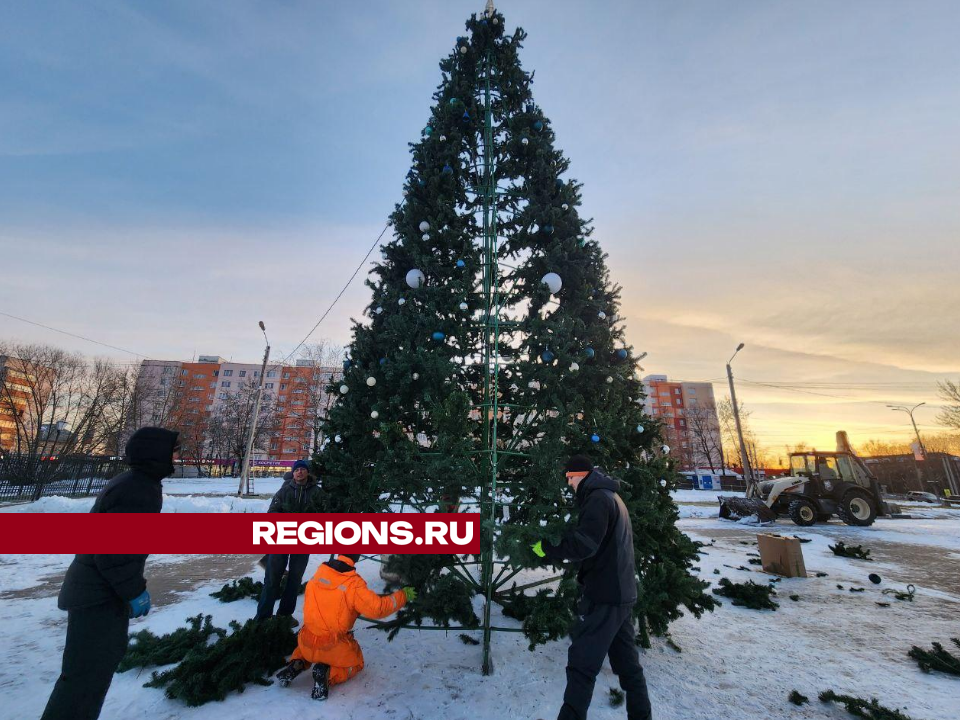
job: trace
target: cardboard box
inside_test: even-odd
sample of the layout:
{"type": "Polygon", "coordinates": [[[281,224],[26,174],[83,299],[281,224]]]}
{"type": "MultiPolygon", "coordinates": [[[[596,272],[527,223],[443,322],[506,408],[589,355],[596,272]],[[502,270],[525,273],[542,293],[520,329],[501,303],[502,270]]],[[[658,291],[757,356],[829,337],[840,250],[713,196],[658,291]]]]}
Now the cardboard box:
{"type": "Polygon", "coordinates": [[[795,537],[788,537],[772,534],[758,534],[757,538],[761,564],[764,571],[786,577],[807,577],[800,540],[795,537]]]}

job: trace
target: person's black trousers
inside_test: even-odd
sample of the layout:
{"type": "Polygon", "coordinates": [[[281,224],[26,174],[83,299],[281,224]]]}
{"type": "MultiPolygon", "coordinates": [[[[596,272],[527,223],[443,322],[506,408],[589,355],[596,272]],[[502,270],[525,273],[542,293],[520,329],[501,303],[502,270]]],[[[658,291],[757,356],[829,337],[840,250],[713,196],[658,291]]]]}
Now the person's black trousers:
{"type": "Polygon", "coordinates": [[[295,609],[302,578],[310,558],[309,554],[272,554],[268,556],[263,589],[261,595],[256,616],[257,620],[272,617],[277,599],[281,594],[280,587],[284,571],[288,572],[287,581],[277,611],[278,615],[292,615],[295,609]]]}
{"type": "Polygon", "coordinates": [[[593,693],[596,679],[605,657],[609,656],[611,668],[618,677],[621,687],[626,694],[627,717],[631,720],[651,720],[651,706],[635,640],[636,635],[632,615],[633,605],[599,605],[582,598],[578,606],[579,618],[571,632],[572,642],[568,652],[567,681],[563,704],[557,720],[585,720],[593,693]]]}
{"type": "Polygon", "coordinates": [[[62,662],[62,670],[40,720],[95,720],[99,717],[104,700],[115,672],[127,649],[129,621],[127,608],[118,600],[117,602],[69,610],[66,640],[62,662]]]}

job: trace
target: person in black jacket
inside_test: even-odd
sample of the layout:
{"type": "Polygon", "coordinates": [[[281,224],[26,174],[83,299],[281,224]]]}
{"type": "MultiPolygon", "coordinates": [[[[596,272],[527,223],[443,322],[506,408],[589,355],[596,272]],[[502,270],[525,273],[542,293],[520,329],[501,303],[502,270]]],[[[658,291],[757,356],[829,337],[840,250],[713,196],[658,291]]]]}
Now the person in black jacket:
{"type": "MultiPolygon", "coordinates": [[[[266,556],[263,588],[255,617],[258,621],[273,616],[278,595],[281,602],[276,614],[290,616],[294,612],[303,576],[309,561],[310,554],[272,554],[266,556]],[[284,572],[287,572],[287,581],[281,597],[280,587],[284,572]]],[[[309,463],[304,460],[297,460],[294,464],[291,472],[284,475],[284,483],[274,496],[268,508],[268,513],[295,513],[306,512],[313,506],[320,490],[316,480],[309,473],[309,463]]]]}
{"type": "MultiPolygon", "coordinates": [[[[49,699],[41,720],[94,720],[98,718],[114,673],[127,649],[129,618],[145,616],[150,611],[150,596],[146,589],[144,570],[147,555],[119,554],[77,554],[68,569],[58,598],[58,607],[68,612],[67,634],[60,675],[49,699]]],[[[144,427],[135,432],[126,445],[125,460],[131,469],[113,478],[99,494],[92,508],[91,513],[160,513],[162,505],[162,479],[174,473],[173,459],[178,447],[178,433],[157,427],[144,427]]]]}
{"type": "Polygon", "coordinates": [[[541,541],[533,546],[534,554],[555,561],[572,561],[581,563],[577,578],[582,590],[577,609],[578,619],[571,632],[572,641],[568,653],[567,684],[558,720],[585,720],[598,674],[606,655],[626,694],[628,720],[650,720],[651,710],[644,674],[640,665],[632,614],[637,598],[637,585],[632,526],[626,506],[618,495],[621,481],[606,474],[584,455],[574,455],[566,465],[567,483],[573,488],[579,510],[578,527],[567,532],[557,545],[541,541]]]}

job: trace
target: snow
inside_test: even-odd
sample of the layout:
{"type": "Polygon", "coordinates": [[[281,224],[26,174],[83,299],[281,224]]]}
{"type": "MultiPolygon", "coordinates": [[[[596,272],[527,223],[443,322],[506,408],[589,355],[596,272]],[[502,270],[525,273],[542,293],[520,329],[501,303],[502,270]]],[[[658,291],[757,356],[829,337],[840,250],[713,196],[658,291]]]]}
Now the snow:
{"type": "MultiPolygon", "coordinates": [[[[760,612],[734,607],[728,602],[699,621],[686,615],[671,626],[672,640],[683,649],[680,655],[659,638],[641,656],[658,720],[733,717],[744,719],[846,717],[844,713],[814,704],[801,709],[788,705],[786,696],[793,688],[813,698],[825,688],[879,699],[884,705],[902,707],[917,720],[955,719],[956,678],[922,673],[905,654],[913,644],[925,646],[957,636],[960,513],[932,508],[937,516],[903,520],[882,519],[869,529],[832,523],[802,529],[783,521],[761,530],[716,519],[716,492],[678,491],[684,533],[705,544],[697,571],[705,581],[771,579],[747,562],[758,532],[794,534],[811,540],[801,545],[810,577],[777,582],[779,612],[760,612]],[[828,546],[838,540],[866,546],[877,560],[866,562],[834,556],[828,546]],[[904,588],[908,582],[917,586],[914,602],[897,601],[882,590],[904,588]],[[878,587],[868,581],[869,572],[884,579],[878,587]],[[864,593],[850,593],[848,587],[865,587],[864,593]]],[[[366,657],[366,668],[356,679],[334,689],[321,707],[309,699],[309,672],[297,679],[290,688],[252,686],[222,702],[191,709],[165,698],[161,690],[142,688],[150,673],[133,671],[114,677],[102,718],[147,717],[153,719],[239,720],[272,717],[327,717],[348,720],[555,718],[562,699],[567,642],[553,642],[530,653],[521,634],[494,634],[494,674],[480,674],[481,648],[460,643],[457,631],[404,631],[393,641],[360,621],[355,632],[366,657]]],[[[0,626],[0,686],[5,692],[0,718],[39,717],[58,672],[67,616],[56,608],[56,593],[71,556],[0,556],[0,595],[5,617],[0,626]]],[[[221,604],[208,596],[230,578],[261,575],[254,556],[157,555],[148,559],[147,576],[156,607],[148,617],[131,622],[131,632],[145,627],[157,633],[169,632],[197,613],[211,614],[217,626],[253,616],[254,600],[221,604]]],[[[186,481],[174,491],[165,482],[165,512],[240,512],[269,500],[200,494],[186,481]]],[[[598,679],[590,718],[600,720],[626,717],[624,708],[610,708],[605,697],[617,681],[607,666],[598,679]]],[[[89,508],[91,499],[45,498],[30,506],[15,506],[16,511],[78,512],[89,508]]],[[[376,560],[363,559],[358,568],[373,589],[381,589],[376,560]]],[[[494,625],[517,627],[494,608],[494,625]]],[[[539,577],[542,571],[518,575],[518,584],[539,577]]],[[[325,558],[313,556],[308,574],[325,558]]]]}

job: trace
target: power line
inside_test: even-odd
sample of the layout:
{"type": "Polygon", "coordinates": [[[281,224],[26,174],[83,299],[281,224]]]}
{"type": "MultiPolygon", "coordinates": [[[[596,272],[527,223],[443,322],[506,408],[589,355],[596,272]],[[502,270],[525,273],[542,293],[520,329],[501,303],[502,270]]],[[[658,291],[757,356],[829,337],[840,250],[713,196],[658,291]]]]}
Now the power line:
{"type": "Polygon", "coordinates": [[[0,315],[22,322],[88,342],[104,347],[139,357],[143,358],[147,358],[148,356],[116,346],[105,343],[83,336],[53,327],[4,312],[0,310],[0,315]]]}
{"type": "Polygon", "coordinates": [[[296,347],[281,360],[277,367],[286,363],[307,341],[317,329],[341,298],[357,275],[363,267],[374,250],[379,244],[383,236],[391,224],[388,222],[346,283],[312,328],[296,347]]]}

